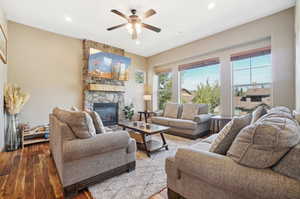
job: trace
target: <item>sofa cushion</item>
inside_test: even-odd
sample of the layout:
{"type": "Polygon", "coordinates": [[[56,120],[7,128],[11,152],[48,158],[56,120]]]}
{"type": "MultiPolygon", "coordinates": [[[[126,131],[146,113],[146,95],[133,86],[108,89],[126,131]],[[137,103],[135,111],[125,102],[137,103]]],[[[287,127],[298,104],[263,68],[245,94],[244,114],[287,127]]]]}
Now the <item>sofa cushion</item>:
{"type": "Polygon", "coordinates": [[[204,139],[203,141],[202,139],[202,142],[206,142],[207,143],[212,144],[216,138],[217,138],[218,134],[214,134],[210,136],[209,137],[204,139]]]}
{"type": "MultiPolygon", "coordinates": [[[[68,162],[88,157],[113,151],[120,149],[124,149],[124,151],[128,151],[128,147],[131,142],[128,132],[124,131],[117,131],[113,133],[108,133],[98,134],[95,136],[88,139],[82,139],[84,140],[77,139],[70,141],[64,143],[63,156],[65,162],[68,162]]],[[[131,143],[134,144],[136,143],[131,143]]]]}
{"type": "Polygon", "coordinates": [[[189,120],[177,119],[172,119],[170,120],[169,121],[169,126],[174,127],[180,128],[183,129],[191,129],[193,130],[197,128],[197,123],[193,121],[189,120]]]}
{"type": "Polygon", "coordinates": [[[178,116],[179,109],[180,105],[176,103],[167,103],[165,107],[164,113],[164,117],[175,118],[179,117],[178,116]]]}
{"type": "Polygon", "coordinates": [[[181,119],[190,120],[194,120],[195,116],[199,114],[199,105],[197,104],[183,104],[181,119]]]}
{"type": "Polygon", "coordinates": [[[267,113],[265,108],[262,106],[258,106],[252,113],[252,117],[251,124],[254,124],[259,118],[267,113]]]}
{"type": "Polygon", "coordinates": [[[300,181],[300,143],[299,143],[288,152],[276,165],[272,168],[274,171],[286,176],[296,179],[300,181]]]}
{"type": "Polygon", "coordinates": [[[88,113],[81,111],[80,112],[74,111],[69,111],[62,109],[58,108],[54,108],[53,113],[59,120],[67,124],[78,138],[84,139],[92,137],[96,135],[96,131],[94,127],[92,118],[91,117],[88,113]]]}
{"type": "Polygon", "coordinates": [[[297,122],[288,118],[281,117],[278,115],[271,114],[266,116],[255,123],[244,128],[238,135],[231,146],[227,154],[231,158],[238,163],[243,165],[255,168],[267,168],[272,166],[276,164],[289,150],[292,147],[299,143],[300,137],[299,130],[300,130],[297,122]]]}
{"type": "Polygon", "coordinates": [[[226,124],[224,128],[219,132],[217,137],[212,144],[210,150],[208,151],[224,155],[226,155],[226,154],[234,140],[240,131],[245,127],[250,124],[251,120],[251,114],[246,114],[248,115],[233,118],[230,122],[226,124]]]}
{"type": "Polygon", "coordinates": [[[152,123],[156,124],[165,125],[163,126],[168,126],[169,124],[169,118],[165,117],[152,117],[151,119],[152,123]]]}
{"type": "Polygon", "coordinates": [[[94,126],[97,134],[104,133],[106,132],[105,128],[101,119],[97,112],[93,111],[90,111],[86,110],[86,111],[91,117],[93,121],[94,126]]]}
{"type": "Polygon", "coordinates": [[[208,144],[210,143],[200,141],[200,142],[197,143],[192,145],[190,148],[198,150],[207,151],[209,151],[209,149],[211,145],[212,144],[208,144]]]}

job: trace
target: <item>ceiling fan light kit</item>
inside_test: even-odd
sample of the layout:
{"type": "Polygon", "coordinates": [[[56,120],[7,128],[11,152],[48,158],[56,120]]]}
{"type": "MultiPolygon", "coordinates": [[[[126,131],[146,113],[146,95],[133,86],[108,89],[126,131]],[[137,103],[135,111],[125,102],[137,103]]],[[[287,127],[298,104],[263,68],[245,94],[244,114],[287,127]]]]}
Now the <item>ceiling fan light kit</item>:
{"type": "Polygon", "coordinates": [[[133,9],[131,11],[132,14],[129,16],[127,16],[119,11],[118,11],[114,9],[110,11],[112,12],[127,20],[127,23],[125,23],[115,26],[111,27],[107,29],[109,31],[125,26],[131,36],[133,40],[137,40],[138,36],[138,34],[140,34],[142,30],[142,28],[145,28],[158,33],[159,31],[160,33],[161,29],[154,26],[143,23],[142,20],[146,19],[147,18],[156,14],[156,11],[152,9],[149,10],[143,14],[143,17],[138,17],[140,16],[136,15],[136,11],[137,10],[133,9]]]}

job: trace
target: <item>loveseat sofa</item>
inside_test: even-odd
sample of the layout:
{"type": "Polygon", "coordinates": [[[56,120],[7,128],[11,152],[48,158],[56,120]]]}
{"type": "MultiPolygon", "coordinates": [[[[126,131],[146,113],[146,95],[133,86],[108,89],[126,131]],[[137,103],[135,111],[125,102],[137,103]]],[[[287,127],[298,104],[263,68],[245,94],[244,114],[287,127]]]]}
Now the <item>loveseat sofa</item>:
{"type": "Polygon", "coordinates": [[[179,148],[175,156],[167,158],[165,168],[167,175],[167,183],[169,199],[250,199],[300,199],[300,136],[299,125],[294,121],[290,113],[276,112],[272,111],[254,121],[246,115],[244,118],[235,119],[225,126],[219,134],[215,134],[189,147],[183,148],[179,148]],[[225,143],[220,144],[225,134],[227,135],[225,143]],[[226,134],[226,133],[230,127],[234,134],[226,134]],[[226,149],[226,151],[222,151],[221,148],[226,149]]]}
{"type": "Polygon", "coordinates": [[[125,172],[130,171],[135,169],[136,149],[136,144],[134,139],[131,139],[126,131],[119,131],[103,132],[105,131],[101,121],[99,120],[102,130],[102,132],[95,133],[96,122],[94,127],[91,117],[85,111],[79,111],[75,112],[63,110],[56,108],[50,116],[50,149],[62,184],[64,189],[65,198],[72,198],[78,191],[91,185],[102,181],[106,179],[125,172]],[[87,133],[93,135],[87,135],[87,133]]]}
{"type": "Polygon", "coordinates": [[[170,129],[167,133],[183,137],[194,139],[201,137],[208,134],[210,127],[210,120],[211,116],[208,112],[208,105],[204,104],[187,104],[167,103],[163,112],[157,112],[155,116],[151,118],[152,123],[170,127],[170,129]]]}

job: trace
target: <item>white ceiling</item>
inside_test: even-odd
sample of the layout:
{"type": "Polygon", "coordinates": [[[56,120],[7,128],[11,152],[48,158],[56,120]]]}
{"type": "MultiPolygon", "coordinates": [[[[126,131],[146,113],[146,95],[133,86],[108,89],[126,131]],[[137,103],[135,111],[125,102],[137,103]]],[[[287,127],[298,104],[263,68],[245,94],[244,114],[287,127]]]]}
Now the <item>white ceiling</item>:
{"type": "Polygon", "coordinates": [[[150,56],[161,52],[187,43],[225,30],[280,11],[286,9],[295,5],[295,0],[0,0],[0,3],[9,20],[54,32],[82,39],[84,38],[115,46],[124,49],[129,52],[144,56],[150,56]],[[145,20],[146,23],[162,28],[161,32],[157,33],[143,29],[140,35],[140,44],[138,45],[132,40],[125,27],[109,32],[105,29],[111,26],[124,23],[124,19],[110,12],[111,9],[116,9],[128,15],[131,8],[138,9],[138,15],[151,8],[155,9],[159,13],[145,20]],[[216,6],[212,9],[207,9],[212,2],[216,6]],[[73,21],[66,21],[66,17],[73,21]]]}

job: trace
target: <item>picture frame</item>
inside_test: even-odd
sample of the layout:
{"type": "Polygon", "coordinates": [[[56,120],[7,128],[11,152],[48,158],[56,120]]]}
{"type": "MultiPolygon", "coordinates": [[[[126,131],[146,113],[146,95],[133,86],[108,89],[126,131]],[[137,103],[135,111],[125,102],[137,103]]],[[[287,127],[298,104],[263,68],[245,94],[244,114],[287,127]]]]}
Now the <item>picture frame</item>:
{"type": "Polygon", "coordinates": [[[142,71],[136,71],[135,74],[135,79],[136,83],[140,84],[144,84],[145,80],[145,73],[142,71]]]}
{"type": "Polygon", "coordinates": [[[6,37],[4,29],[2,24],[0,24],[0,30],[1,28],[0,33],[0,57],[3,63],[6,64],[7,64],[7,37],[6,37]]]}

